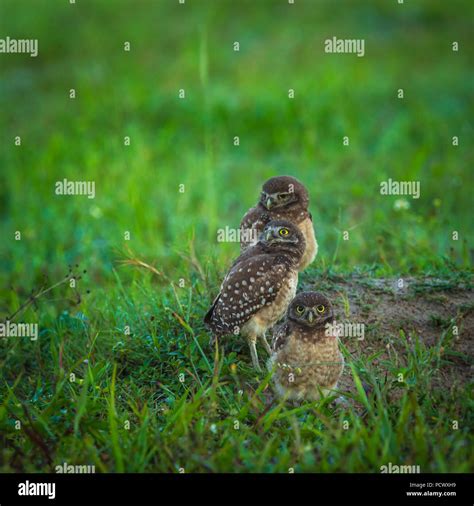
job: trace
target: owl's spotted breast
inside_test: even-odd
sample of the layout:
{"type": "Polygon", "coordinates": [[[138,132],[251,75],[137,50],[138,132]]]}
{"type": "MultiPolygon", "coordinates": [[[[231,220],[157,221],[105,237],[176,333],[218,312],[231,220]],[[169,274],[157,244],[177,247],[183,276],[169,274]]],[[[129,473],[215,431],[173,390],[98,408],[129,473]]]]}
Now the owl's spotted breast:
{"type": "MultiPolygon", "coordinates": [[[[318,400],[320,396],[320,390],[325,394],[336,387],[344,365],[344,359],[339,350],[337,337],[322,334],[316,337],[306,333],[301,333],[299,329],[283,324],[274,337],[274,352],[266,365],[270,369],[274,369],[273,381],[278,394],[294,400],[318,400]]],[[[324,329],[318,332],[324,333],[324,329]]]]}

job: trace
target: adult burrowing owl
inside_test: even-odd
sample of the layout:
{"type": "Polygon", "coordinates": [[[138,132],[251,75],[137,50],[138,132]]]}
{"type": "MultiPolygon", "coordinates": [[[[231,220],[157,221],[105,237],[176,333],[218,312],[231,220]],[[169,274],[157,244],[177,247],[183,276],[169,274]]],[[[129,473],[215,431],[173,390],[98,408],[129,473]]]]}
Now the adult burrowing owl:
{"type": "Polygon", "coordinates": [[[260,235],[259,242],[241,254],[233,264],[223,281],[219,293],[205,317],[204,321],[214,334],[211,343],[217,337],[230,334],[240,334],[246,338],[248,342],[254,367],[260,370],[256,348],[256,342],[259,337],[270,354],[271,350],[265,338],[265,331],[272,326],[282,317],[296,292],[298,273],[297,267],[305,250],[304,238],[298,227],[287,221],[278,220],[267,223],[260,235]]]}
{"type": "Polygon", "coordinates": [[[306,246],[304,254],[297,268],[301,271],[310,264],[316,256],[318,250],[318,246],[315,236],[311,214],[308,210],[309,200],[308,192],[304,185],[295,178],[288,176],[279,176],[271,178],[263,184],[259,203],[247,212],[241,222],[241,251],[245,251],[248,247],[253,245],[264,226],[271,220],[284,219],[297,225],[305,238],[306,246]]]}
{"type": "Polygon", "coordinates": [[[326,331],[326,323],[333,323],[333,312],[329,300],[322,294],[315,292],[301,292],[291,302],[288,308],[286,321],[274,329],[272,345],[272,355],[268,361],[267,366],[269,370],[274,369],[273,379],[276,391],[280,396],[295,400],[316,400],[320,398],[320,390],[324,395],[330,390],[335,389],[342,373],[344,362],[343,357],[339,350],[337,337],[326,331]]]}

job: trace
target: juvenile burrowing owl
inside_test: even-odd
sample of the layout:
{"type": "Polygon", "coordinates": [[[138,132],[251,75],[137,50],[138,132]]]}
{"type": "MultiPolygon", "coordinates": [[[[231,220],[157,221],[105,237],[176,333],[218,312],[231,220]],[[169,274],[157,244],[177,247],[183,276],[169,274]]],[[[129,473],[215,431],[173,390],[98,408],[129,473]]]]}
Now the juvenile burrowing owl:
{"type": "Polygon", "coordinates": [[[301,271],[310,264],[316,256],[318,250],[318,246],[315,236],[311,214],[308,210],[309,200],[308,192],[304,185],[295,178],[288,176],[279,176],[271,178],[263,184],[259,203],[247,212],[241,222],[241,251],[244,251],[255,243],[258,235],[268,222],[272,220],[283,219],[291,222],[297,225],[305,238],[306,245],[304,254],[297,268],[301,271]]]}
{"type": "Polygon", "coordinates": [[[339,350],[337,337],[326,331],[326,323],[333,323],[333,312],[329,300],[322,294],[315,292],[301,292],[291,302],[288,308],[286,320],[274,330],[272,345],[272,354],[267,363],[268,370],[274,370],[273,378],[277,395],[294,400],[316,400],[320,398],[320,390],[324,395],[330,390],[335,389],[343,370],[344,362],[343,357],[339,350]]]}
{"type": "Polygon", "coordinates": [[[267,351],[272,353],[265,336],[265,331],[276,323],[284,314],[296,291],[298,276],[297,268],[305,249],[304,238],[298,227],[287,221],[277,220],[266,224],[256,245],[249,248],[234,262],[222,283],[219,293],[205,317],[204,321],[214,334],[213,338],[231,334],[241,334],[248,342],[254,367],[260,371],[256,346],[257,338],[260,338],[267,351]]]}

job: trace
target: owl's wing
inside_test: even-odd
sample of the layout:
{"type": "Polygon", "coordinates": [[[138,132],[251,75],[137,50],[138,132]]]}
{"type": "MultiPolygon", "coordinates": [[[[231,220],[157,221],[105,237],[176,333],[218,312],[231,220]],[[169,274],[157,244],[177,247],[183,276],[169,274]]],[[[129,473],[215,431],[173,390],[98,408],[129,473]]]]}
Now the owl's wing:
{"type": "Polygon", "coordinates": [[[274,328],[271,346],[272,350],[276,352],[283,348],[287,340],[291,333],[291,325],[287,322],[285,322],[280,325],[274,328]]]}
{"type": "Polygon", "coordinates": [[[252,316],[264,307],[270,305],[275,299],[283,283],[283,279],[288,272],[288,267],[284,264],[275,262],[272,256],[262,254],[245,259],[234,266],[223,281],[220,292],[206,316],[205,321],[213,331],[221,334],[232,333],[239,330],[252,316]]]}
{"type": "Polygon", "coordinates": [[[211,325],[212,323],[212,317],[216,306],[219,300],[224,289],[225,284],[230,277],[231,277],[233,273],[234,267],[240,263],[241,264],[248,258],[255,254],[257,246],[253,246],[255,247],[249,248],[245,251],[234,261],[224,279],[221,284],[220,291],[213,301],[210,308],[204,317],[204,323],[211,325]]]}
{"type": "Polygon", "coordinates": [[[255,243],[255,239],[258,238],[253,236],[258,234],[262,231],[269,219],[267,213],[262,212],[262,210],[257,207],[253,207],[245,214],[241,221],[240,227],[241,235],[241,240],[240,240],[242,252],[248,247],[255,243]]]}
{"type": "Polygon", "coordinates": [[[212,316],[215,308],[223,290],[226,282],[232,275],[235,266],[245,261],[245,260],[260,251],[260,249],[257,250],[258,246],[254,246],[241,253],[241,255],[234,261],[224,279],[221,285],[219,294],[215,297],[212,303],[210,308],[204,317],[204,323],[211,325],[212,321],[212,316]]]}

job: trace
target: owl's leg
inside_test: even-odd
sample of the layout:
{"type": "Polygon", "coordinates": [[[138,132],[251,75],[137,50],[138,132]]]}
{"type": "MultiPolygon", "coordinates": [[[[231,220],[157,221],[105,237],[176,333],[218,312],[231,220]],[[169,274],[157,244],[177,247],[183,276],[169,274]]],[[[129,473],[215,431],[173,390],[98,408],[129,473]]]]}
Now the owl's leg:
{"type": "Polygon", "coordinates": [[[213,333],[212,335],[211,333],[209,341],[209,345],[212,349],[214,347],[216,339],[216,337],[213,333]]]}
{"type": "Polygon", "coordinates": [[[262,343],[264,347],[270,356],[272,353],[272,351],[270,346],[266,338],[265,333],[263,333],[260,337],[262,341],[262,343]]]}
{"type": "Polygon", "coordinates": [[[259,364],[258,356],[256,348],[256,336],[249,336],[247,339],[249,345],[251,356],[252,362],[255,369],[260,372],[262,371],[259,364]]]}

